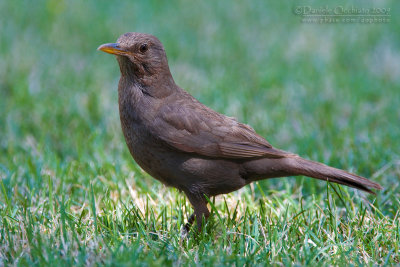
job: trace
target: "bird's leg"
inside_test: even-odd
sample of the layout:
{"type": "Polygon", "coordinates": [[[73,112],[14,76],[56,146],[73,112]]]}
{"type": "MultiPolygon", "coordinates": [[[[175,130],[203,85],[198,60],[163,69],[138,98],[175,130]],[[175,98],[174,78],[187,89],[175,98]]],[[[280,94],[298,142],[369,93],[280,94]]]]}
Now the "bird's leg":
{"type": "Polygon", "coordinates": [[[185,239],[186,239],[187,236],[193,223],[195,219],[195,213],[192,213],[188,220],[188,221],[183,227],[181,231],[181,242],[185,239]]]}
{"type": "Polygon", "coordinates": [[[184,227],[184,231],[186,231],[186,233],[189,232],[190,229],[195,219],[195,213],[192,213],[184,227]]]}
{"type": "Polygon", "coordinates": [[[188,223],[185,224],[181,232],[181,242],[186,238],[189,231],[194,222],[195,218],[197,222],[197,227],[199,232],[201,231],[203,223],[203,219],[204,217],[204,222],[206,222],[210,214],[210,213],[207,207],[207,201],[203,198],[194,197],[194,196],[187,194],[188,198],[192,205],[194,209],[194,213],[192,213],[188,220],[188,223]]]}
{"type": "Polygon", "coordinates": [[[207,202],[201,202],[201,204],[199,203],[197,207],[194,207],[195,209],[196,218],[198,230],[200,232],[202,228],[203,223],[203,219],[204,219],[204,223],[207,222],[208,216],[209,218],[210,213],[207,207],[207,202]]]}
{"type": "Polygon", "coordinates": [[[204,222],[206,222],[210,214],[210,213],[207,207],[207,202],[204,196],[199,197],[198,195],[190,194],[187,193],[187,196],[194,209],[194,213],[190,216],[189,221],[188,223],[192,224],[194,220],[194,216],[196,217],[197,225],[199,231],[201,231],[202,227],[203,218],[204,218],[204,222]]]}

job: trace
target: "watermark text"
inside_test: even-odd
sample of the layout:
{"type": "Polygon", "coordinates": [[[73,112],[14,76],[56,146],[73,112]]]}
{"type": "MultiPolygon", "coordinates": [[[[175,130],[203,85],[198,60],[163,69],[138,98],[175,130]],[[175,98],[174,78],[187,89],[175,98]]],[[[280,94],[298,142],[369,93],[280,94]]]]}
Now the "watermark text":
{"type": "Polygon", "coordinates": [[[293,13],[301,18],[301,22],[306,23],[318,23],[322,24],[337,23],[361,23],[366,24],[389,23],[391,19],[391,8],[379,7],[374,7],[366,8],[368,7],[345,6],[340,5],[336,6],[321,6],[317,7],[306,5],[300,5],[293,8],[293,13]]]}

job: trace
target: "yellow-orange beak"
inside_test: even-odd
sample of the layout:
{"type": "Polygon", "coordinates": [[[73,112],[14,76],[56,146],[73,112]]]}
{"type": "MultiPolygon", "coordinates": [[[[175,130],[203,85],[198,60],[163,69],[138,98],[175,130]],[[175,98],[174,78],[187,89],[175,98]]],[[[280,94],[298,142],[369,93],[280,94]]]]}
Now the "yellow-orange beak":
{"type": "Polygon", "coordinates": [[[96,49],[107,53],[108,53],[116,55],[126,55],[130,54],[130,52],[121,47],[119,43],[107,43],[102,45],[101,45],[96,49]]]}

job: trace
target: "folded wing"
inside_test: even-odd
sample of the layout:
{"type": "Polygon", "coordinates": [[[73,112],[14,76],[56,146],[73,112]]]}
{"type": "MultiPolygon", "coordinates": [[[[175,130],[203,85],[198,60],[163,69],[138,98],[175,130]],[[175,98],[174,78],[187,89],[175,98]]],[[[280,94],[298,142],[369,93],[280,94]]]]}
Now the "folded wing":
{"type": "Polygon", "coordinates": [[[159,136],[165,142],[171,146],[179,150],[190,153],[195,153],[204,156],[216,158],[248,158],[265,157],[278,158],[287,156],[292,154],[274,148],[262,137],[257,134],[250,126],[240,123],[235,119],[218,113],[205,106],[189,95],[187,94],[185,99],[178,100],[173,104],[169,105],[165,105],[161,107],[151,130],[155,136],[159,136]]]}

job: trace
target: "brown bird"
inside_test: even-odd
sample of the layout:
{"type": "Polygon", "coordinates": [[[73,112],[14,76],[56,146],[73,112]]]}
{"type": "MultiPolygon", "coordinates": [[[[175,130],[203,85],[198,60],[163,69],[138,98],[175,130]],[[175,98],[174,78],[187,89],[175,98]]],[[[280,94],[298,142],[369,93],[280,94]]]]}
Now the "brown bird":
{"type": "Polygon", "coordinates": [[[194,208],[194,212],[189,219],[189,224],[193,223],[195,216],[199,229],[209,215],[206,198],[235,191],[254,181],[276,177],[303,175],[356,188],[372,193],[371,189],[383,189],[380,185],[360,176],[316,162],[304,159],[294,154],[275,148],[249,126],[215,111],[204,105],[178,86],[171,75],[163,45],[155,36],[141,33],[126,33],[119,37],[116,43],[108,43],[102,45],[97,49],[117,56],[121,74],[118,87],[119,109],[122,130],[129,150],[136,162],[149,174],[167,186],[172,186],[184,192],[194,208]]]}

